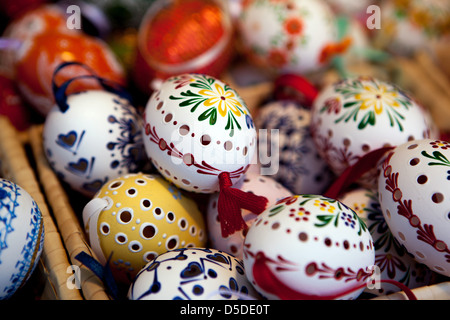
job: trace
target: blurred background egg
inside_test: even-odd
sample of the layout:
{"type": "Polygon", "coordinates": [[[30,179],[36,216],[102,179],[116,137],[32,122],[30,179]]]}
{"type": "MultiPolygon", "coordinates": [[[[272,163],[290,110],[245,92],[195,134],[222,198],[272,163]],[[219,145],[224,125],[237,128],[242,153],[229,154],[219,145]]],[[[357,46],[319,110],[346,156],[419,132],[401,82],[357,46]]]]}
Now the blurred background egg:
{"type": "Polygon", "coordinates": [[[371,234],[364,223],[353,210],[336,200],[317,195],[295,195],[279,201],[260,214],[250,227],[244,241],[244,264],[249,280],[261,295],[271,300],[320,299],[355,299],[361,294],[367,281],[371,278],[375,255],[371,234]]]}
{"type": "Polygon", "coordinates": [[[248,300],[259,299],[259,295],[248,280],[241,260],[225,252],[219,250],[206,248],[186,248],[166,252],[147,264],[139,273],[129,289],[128,299],[133,300],[248,300]]]}
{"type": "MultiPolygon", "coordinates": [[[[395,238],[392,234],[384,218],[379,202],[377,190],[370,190],[362,188],[358,188],[347,192],[340,197],[339,200],[354,210],[358,215],[366,224],[372,236],[375,250],[375,263],[378,268],[376,272],[377,280],[392,280],[399,282],[412,289],[429,285],[431,283],[432,271],[423,264],[417,262],[395,238]]],[[[381,281],[365,289],[364,293],[369,294],[369,297],[374,296],[388,295],[402,290],[398,286],[381,281]]]]}
{"type": "Polygon", "coordinates": [[[294,101],[288,100],[272,101],[261,106],[255,119],[255,125],[258,130],[258,145],[259,159],[266,175],[270,176],[295,194],[309,193],[314,194],[321,194],[333,180],[334,176],[324,159],[319,154],[310,133],[311,110],[294,101]]]}
{"type": "Polygon", "coordinates": [[[5,179],[0,179],[0,300],[9,299],[27,282],[37,265],[41,255],[43,247],[44,235],[44,227],[43,218],[39,208],[34,200],[28,192],[13,182],[5,179]]]}
{"type": "Polygon", "coordinates": [[[417,139],[399,145],[388,154],[382,165],[379,176],[378,185],[380,204],[384,217],[393,235],[414,257],[417,261],[426,265],[433,271],[447,277],[450,276],[450,236],[449,232],[450,220],[449,212],[450,204],[450,197],[448,186],[450,182],[450,142],[441,140],[429,139],[417,139]]]}
{"type": "Polygon", "coordinates": [[[329,5],[325,1],[309,0],[279,1],[261,0],[256,1],[244,1],[237,25],[239,40],[239,49],[248,61],[264,69],[270,68],[274,73],[294,73],[305,74],[321,70],[328,66],[331,57],[338,53],[344,52],[349,45],[347,41],[338,42],[335,16],[329,5]]]}
{"type": "Polygon", "coordinates": [[[130,283],[142,267],[164,252],[180,248],[193,247],[202,247],[206,245],[207,237],[204,219],[195,202],[180,190],[159,175],[155,174],[137,173],[122,176],[108,181],[93,198],[86,205],[83,211],[83,219],[85,227],[91,246],[102,265],[110,258],[110,266],[116,280],[120,283],[130,283]]]}
{"type": "MultiPolygon", "coordinates": [[[[318,152],[337,176],[341,175],[344,170],[358,161],[361,157],[369,152],[385,146],[394,146],[410,140],[430,137],[435,133],[433,124],[430,119],[428,110],[421,106],[410,96],[395,85],[372,77],[357,76],[340,80],[324,87],[314,102],[311,113],[311,133],[318,152]]],[[[357,181],[370,189],[376,186],[376,181],[378,174],[375,169],[371,169],[357,181]]]]}
{"type": "Polygon", "coordinates": [[[159,0],[153,2],[148,8],[139,26],[137,41],[137,51],[133,73],[133,77],[136,83],[143,92],[150,93],[154,90],[156,83],[173,76],[185,73],[203,73],[215,77],[219,77],[230,63],[233,55],[233,35],[234,31],[229,13],[227,1],[207,0],[159,0]]]}
{"type": "Polygon", "coordinates": [[[127,173],[139,171],[147,161],[143,147],[141,118],[129,101],[118,94],[102,90],[90,90],[69,95],[67,99],[68,109],[63,112],[60,106],[55,104],[46,117],[43,130],[43,143],[46,157],[50,165],[60,179],[69,185],[72,189],[85,196],[92,197],[100,188],[107,181],[127,173]]]}
{"type": "MultiPolygon", "coordinates": [[[[210,196],[208,203],[206,218],[207,222],[210,245],[213,248],[227,252],[231,254],[237,258],[242,259],[243,251],[243,243],[247,229],[234,233],[227,237],[223,237],[221,233],[221,228],[217,207],[219,195],[216,193],[210,196]]],[[[271,205],[284,198],[293,195],[292,192],[284,187],[270,176],[261,175],[259,172],[254,171],[250,172],[247,172],[242,182],[237,187],[244,191],[264,196],[268,199],[268,205],[271,205]]],[[[247,225],[250,226],[258,215],[242,208],[242,215],[247,225]]]]}

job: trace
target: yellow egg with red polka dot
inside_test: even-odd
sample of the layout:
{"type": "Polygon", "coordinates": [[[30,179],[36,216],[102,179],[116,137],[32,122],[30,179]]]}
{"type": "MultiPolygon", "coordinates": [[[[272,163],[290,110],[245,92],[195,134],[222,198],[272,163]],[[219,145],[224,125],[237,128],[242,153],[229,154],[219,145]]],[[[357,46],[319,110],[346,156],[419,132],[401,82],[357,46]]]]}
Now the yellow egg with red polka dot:
{"type": "Polygon", "coordinates": [[[159,175],[155,174],[136,173],[123,176],[109,181],[97,193],[85,206],[83,212],[83,220],[90,244],[99,262],[105,265],[109,258],[109,265],[116,281],[123,283],[129,283],[141,268],[162,253],[184,247],[200,247],[205,246],[207,238],[204,219],[195,202],[176,187],[159,175]]]}

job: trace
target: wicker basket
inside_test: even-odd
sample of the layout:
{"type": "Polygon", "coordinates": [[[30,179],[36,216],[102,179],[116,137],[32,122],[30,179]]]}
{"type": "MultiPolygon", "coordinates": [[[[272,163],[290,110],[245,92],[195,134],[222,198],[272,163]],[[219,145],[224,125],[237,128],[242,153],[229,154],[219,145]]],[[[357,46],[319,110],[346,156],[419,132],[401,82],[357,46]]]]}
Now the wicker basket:
{"type": "Polygon", "coordinates": [[[82,299],[80,291],[76,289],[70,289],[67,283],[70,273],[70,265],[65,247],[62,242],[58,228],[54,222],[33,170],[26,152],[27,134],[18,132],[7,118],[0,116],[0,169],[2,177],[16,183],[23,188],[31,195],[38,205],[42,213],[43,217],[45,233],[43,251],[39,262],[39,266],[32,275],[43,279],[43,288],[39,299],[45,299],[78,300],[82,299]]]}
{"type": "MultiPolygon", "coordinates": [[[[31,183],[30,190],[37,189],[38,199],[42,203],[47,217],[46,222],[47,238],[44,258],[47,274],[52,287],[59,289],[54,296],[55,299],[69,299],[106,300],[111,299],[103,283],[87,268],[75,259],[76,255],[83,251],[94,257],[94,255],[87,241],[80,219],[80,209],[73,207],[73,203],[67,188],[59,180],[47,162],[42,145],[42,135],[43,125],[35,125],[28,130],[28,138],[35,164],[38,178],[55,222],[50,217],[35,180],[29,181],[30,172],[23,175],[20,168],[14,169],[13,176],[17,182],[31,183]],[[67,278],[66,267],[71,264],[77,266],[82,270],[81,277],[81,293],[75,294],[75,290],[69,291],[63,288],[67,278]],[[49,262],[51,253],[57,258],[65,261],[58,263],[59,269],[64,269],[62,273],[54,274],[56,271],[53,260],[49,262]],[[50,240],[53,234],[59,240],[54,242],[50,240]]],[[[419,54],[412,59],[395,58],[384,65],[382,70],[379,66],[364,64],[352,66],[351,72],[359,74],[372,75],[385,80],[392,80],[411,92],[429,109],[439,128],[445,132],[450,132],[450,121],[444,121],[450,118],[450,94],[446,88],[450,88],[449,80],[441,73],[427,55],[419,54]]],[[[234,83],[232,78],[227,77],[225,80],[236,89],[249,106],[250,111],[256,112],[261,103],[270,96],[274,86],[270,83],[261,83],[254,86],[240,88],[234,83]]],[[[429,300],[450,300],[450,282],[445,281],[428,286],[412,290],[418,299],[429,300]]],[[[373,298],[377,300],[404,300],[408,298],[402,291],[394,294],[373,298]]],[[[320,87],[338,78],[338,73],[330,69],[322,78],[320,87]]],[[[2,131],[0,146],[4,151],[11,143],[2,131]]],[[[20,167],[19,163],[14,162],[15,167],[20,167]]],[[[22,149],[20,157],[24,157],[22,149]]]]}

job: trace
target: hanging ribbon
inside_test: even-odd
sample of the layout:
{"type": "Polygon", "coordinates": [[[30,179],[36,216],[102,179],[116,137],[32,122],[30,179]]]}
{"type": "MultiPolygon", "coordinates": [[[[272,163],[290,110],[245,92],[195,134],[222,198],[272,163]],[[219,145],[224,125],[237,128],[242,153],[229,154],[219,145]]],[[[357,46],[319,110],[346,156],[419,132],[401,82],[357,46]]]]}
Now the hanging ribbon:
{"type": "Polygon", "coordinates": [[[104,266],[98,262],[98,261],[88,254],[86,252],[82,251],[74,257],[83,264],[89,269],[102,281],[105,286],[105,288],[114,300],[117,300],[119,296],[118,289],[117,285],[113,277],[111,270],[109,266],[110,257],[107,262],[104,266]]]}
{"type": "Polygon", "coordinates": [[[218,214],[221,227],[222,236],[225,238],[234,233],[243,229],[247,229],[248,227],[243,218],[241,210],[244,209],[248,210],[256,214],[262,213],[265,209],[269,200],[263,196],[259,196],[249,192],[245,192],[239,189],[233,188],[229,172],[223,172],[219,174],[219,181],[220,191],[218,201],[218,214]]]}
{"type": "MultiPolygon", "coordinates": [[[[258,252],[255,256],[255,261],[252,270],[253,278],[256,284],[264,291],[274,295],[283,300],[334,300],[343,297],[367,286],[368,285],[364,283],[335,294],[325,295],[317,295],[301,292],[293,289],[287,286],[281,281],[277,277],[272,271],[268,265],[270,263],[274,263],[273,260],[265,256],[263,252],[258,252]]],[[[405,293],[409,300],[418,300],[414,294],[408,287],[401,283],[393,280],[385,280],[380,280],[380,282],[390,283],[397,286],[405,293]]]]}
{"type": "Polygon", "coordinates": [[[337,199],[350,185],[358,180],[361,176],[377,166],[382,157],[389,151],[395,147],[384,147],[372,151],[367,153],[360,158],[354,165],[348,167],[333,183],[323,195],[326,197],[333,199],[337,199]]]}
{"type": "Polygon", "coordinates": [[[70,84],[74,81],[87,78],[96,80],[102,86],[104,90],[116,94],[121,97],[127,100],[132,104],[132,99],[131,95],[127,92],[125,88],[119,84],[107,79],[102,78],[96,75],[94,70],[93,70],[88,66],[84,64],[77,62],[63,62],[56,68],[53,74],[52,81],[52,87],[54,98],[56,103],[59,107],[62,112],[64,112],[70,107],[67,103],[67,90],[70,84]],[[56,83],[56,77],[59,72],[65,68],[69,66],[75,66],[73,65],[79,66],[85,69],[91,73],[91,74],[77,76],[70,79],[66,81],[59,86],[56,83]]]}
{"type": "Polygon", "coordinates": [[[284,100],[288,99],[295,100],[299,102],[304,106],[310,108],[312,105],[318,94],[318,91],[313,84],[312,84],[305,78],[296,74],[284,74],[277,77],[274,82],[274,95],[277,100],[284,100]]]}

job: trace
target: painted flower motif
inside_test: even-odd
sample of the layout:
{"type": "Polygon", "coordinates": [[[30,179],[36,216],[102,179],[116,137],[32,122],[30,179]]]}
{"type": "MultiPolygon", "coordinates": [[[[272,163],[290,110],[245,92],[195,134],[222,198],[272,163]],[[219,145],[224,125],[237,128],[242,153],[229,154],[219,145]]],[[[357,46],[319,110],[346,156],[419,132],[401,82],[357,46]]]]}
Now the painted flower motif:
{"type": "Polygon", "coordinates": [[[302,33],[304,28],[303,23],[298,17],[290,17],[292,18],[288,18],[284,23],[284,30],[290,35],[298,35],[302,33]]]}
{"type": "Polygon", "coordinates": [[[241,111],[242,106],[240,102],[236,98],[236,96],[232,90],[225,91],[224,87],[217,82],[211,89],[204,89],[199,91],[199,94],[208,97],[204,102],[204,105],[208,107],[212,106],[216,106],[217,109],[222,117],[226,117],[228,109],[232,112],[237,116],[241,116],[241,111]]]}
{"type": "MultiPolygon", "coordinates": [[[[180,97],[172,95],[168,98],[172,100],[181,100],[178,105],[183,108],[189,106],[191,114],[195,112],[200,108],[203,109],[198,118],[199,121],[203,121],[208,120],[210,125],[215,125],[217,121],[218,115],[228,118],[224,129],[229,131],[231,137],[234,133],[234,128],[241,129],[241,125],[237,118],[243,115],[248,115],[247,109],[245,105],[241,103],[236,93],[231,87],[216,80],[215,78],[204,75],[193,75],[189,79],[185,78],[175,79],[179,82],[178,87],[187,85],[191,88],[195,88],[195,91],[189,89],[180,93],[180,97]]],[[[244,119],[247,126],[249,126],[249,119],[244,119]]]]}
{"type": "Polygon", "coordinates": [[[399,258],[393,255],[388,253],[389,254],[377,254],[375,258],[375,264],[379,267],[381,271],[386,271],[387,274],[390,279],[394,279],[396,275],[396,272],[399,271],[405,272],[407,269],[402,260],[399,258]]]}
{"type": "Polygon", "coordinates": [[[330,213],[332,213],[334,212],[336,208],[333,206],[327,201],[325,201],[317,199],[314,203],[314,206],[319,207],[320,210],[322,211],[326,211],[330,213]]]}
{"type": "Polygon", "coordinates": [[[368,109],[372,109],[378,115],[382,113],[384,105],[388,105],[396,108],[400,106],[399,102],[395,99],[398,97],[398,93],[394,91],[389,90],[385,85],[381,84],[377,86],[364,85],[364,91],[355,95],[355,100],[362,100],[360,107],[361,110],[368,109]]]}
{"type": "Polygon", "coordinates": [[[340,101],[339,97],[333,97],[331,98],[330,98],[325,101],[321,111],[325,111],[326,110],[328,114],[335,112],[333,113],[337,114],[340,112],[341,108],[341,99],[340,101]]]}
{"type": "Polygon", "coordinates": [[[293,208],[290,210],[289,218],[290,217],[294,218],[295,221],[308,221],[311,213],[303,207],[301,207],[297,210],[293,208]]]}
{"type": "Polygon", "coordinates": [[[430,141],[431,146],[436,149],[439,148],[445,150],[450,149],[450,142],[438,140],[435,141],[431,142],[430,141]]]}
{"type": "Polygon", "coordinates": [[[356,222],[352,215],[344,212],[342,212],[341,216],[341,220],[343,220],[345,225],[352,228],[353,229],[355,228],[356,222]]]}
{"type": "Polygon", "coordinates": [[[357,214],[361,215],[365,212],[366,206],[364,203],[354,203],[352,207],[351,207],[357,214]]]}
{"type": "Polygon", "coordinates": [[[394,86],[392,86],[374,79],[365,77],[337,83],[335,87],[336,92],[341,93],[346,100],[342,107],[344,111],[342,116],[335,120],[336,123],[343,121],[347,122],[351,120],[358,121],[359,113],[363,114],[359,120],[358,129],[363,129],[368,125],[375,125],[377,116],[386,113],[388,117],[391,127],[397,125],[400,131],[403,131],[403,126],[401,122],[405,119],[404,115],[401,113],[402,109],[408,109],[412,104],[411,100],[394,86]]]}
{"type": "Polygon", "coordinates": [[[278,68],[278,67],[282,67],[286,64],[288,60],[286,56],[285,52],[282,51],[277,49],[273,49],[269,51],[268,56],[268,60],[271,66],[278,68]]]}

